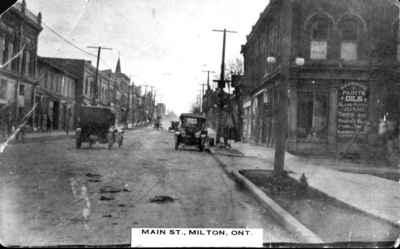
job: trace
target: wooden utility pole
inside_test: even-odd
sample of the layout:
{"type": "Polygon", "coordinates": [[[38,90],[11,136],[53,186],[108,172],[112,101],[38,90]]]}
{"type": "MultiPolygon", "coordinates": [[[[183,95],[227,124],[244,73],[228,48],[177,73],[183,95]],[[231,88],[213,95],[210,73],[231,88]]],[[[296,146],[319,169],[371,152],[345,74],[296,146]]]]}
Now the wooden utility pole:
{"type": "Polygon", "coordinates": [[[129,115],[130,113],[131,107],[130,109],[131,103],[131,92],[132,84],[131,86],[131,81],[129,78],[128,93],[127,107],[126,122],[126,127],[128,128],[129,115]]]}
{"type": "Polygon", "coordinates": [[[150,86],[148,85],[143,85],[144,89],[145,87],[144,101],[143,99],[144,103],[144,107],[143,110],[146,122],[147,121],[148,121],[149,114],[148,105],[148,97],[147,88],[150,86]]]}
{"type": "MultiPolygon", "coordinates": [[[[204,70],[202,71],[207,73],[207,90],[210,89],[211,89],[210,82],[210,73],[215,73],[214,71],[208,70],[204,70]]],[[[208,104],[209,98],[209,96],[207,96],[206,101],[206,107],[208,107],[209,103],[208,104]]],[[[206,109],[201,111],[205,111],[206,116],[208,112],[208,108],[204,108],[206,109]]],[[[203,92],[203,96],[204,98],[204,90],[203,92]]],[[[203,98],[203,103],[204,103],[204,99],[203,98]]]]}
{"type": "Polygon", "coordinates": [[[201,94],[201,99],[200,112],[203,113],[203,105],[204,101],[205,87],[207,84],[203,83],[200,83],[201,87],[202,85],[201,94]]]}
{"type": "Polygon", "coordinates": [[[221,30],[211,30],[214,32],[222,32],[223,34],[222,58],[220,80],[218,81],[219,97],[219,108],[218,123],[216,139],[218,141],[215,141],[219,144],[222,131],[222,115],[224,103],[224,95],[223,90],[225,87],[226,80],[225,79],[225,58],[226,38],[226,33],[238,33],[235,31],[229,31],[225,29],[221,30]]]}
{"type": "Polygon", "coordinates": [[[210,87],[210,73],[216,73],[214,71],[208,70],[206,70],[202,71],[207,73],[207,87],[210,87]]]}
{"type": "Polygon", "coordinates": [[[94,91],[94,95],[92,99],[92,104],[95,105],[98,103],[98,82],[99,64],[101,54],[101,50],[103,49],[108,50],[112,50],[112,48],[108,48],[99,46],[88,46],[88,48],[98,49],[96,68],[95,78],[94,91]]]}
{"type": "Polygon", "coordinates": [[[277,139],[275,147],[274,168],[274,173],[281,176],[284,172],[284,166],[288,124],[288,88],[290,80],[290,63],[292,43],[292,31],[293,17],[292,0],[282,0],[280,23],[281,31],[281,39],[280,43],[281,57],[281,78],[278,87],[279,96],[278,123],[276,130],[277,139]]]}
{"type": "MultiPolygon", "coordinates": [[[[133,80],[132,79],[131,86],[131,103],[130,103],[132,108],[131,109],[131,118],[132,126],[135,122],[135,117],[136,113],[135,106],[135,85],[133,80]]],[[[130,78],[132,78],[131,76],[130,78]]]]}

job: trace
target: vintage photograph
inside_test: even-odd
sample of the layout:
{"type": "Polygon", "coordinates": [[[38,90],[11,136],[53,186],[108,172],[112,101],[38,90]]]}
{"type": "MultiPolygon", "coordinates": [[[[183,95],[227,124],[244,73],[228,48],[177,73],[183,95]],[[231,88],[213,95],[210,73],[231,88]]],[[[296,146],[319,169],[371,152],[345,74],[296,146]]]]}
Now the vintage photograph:
{"type": "Polygon", "coordinates": [[[205,246],[298,247],[400,247],[400,2],[396,0],[50,0],[17,0],[0,15],[0,244],[7,247],[98,247],[205,246]]]}

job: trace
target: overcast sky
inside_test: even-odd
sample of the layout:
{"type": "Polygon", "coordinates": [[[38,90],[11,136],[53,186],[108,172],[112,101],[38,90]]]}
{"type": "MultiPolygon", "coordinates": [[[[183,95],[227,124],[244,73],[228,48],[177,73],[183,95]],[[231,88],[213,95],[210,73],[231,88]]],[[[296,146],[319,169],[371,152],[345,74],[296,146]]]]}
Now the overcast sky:
{"type": "MultiPolygon", "coordinates": [[[[237,34],[228,34],[227,40],[226,63],[240,56],[240,46],[245,43],[246,37],[257,20],[260,14],[268,4],[268,0],[67,0],[26,0],[28,8],[36,14],[41,10],[43,17],[43,22],[59,32],[80,47],[94,53],[98,52],[85,47],[90,46],[102,46],[114,48],[112,51],[102,50],[102,58],[101,69],[114,68],[120,52],[122,71],[133,79],[136,85],[154,85],[159,96],[158,100],[166,103],[168,109],[172,109],[178,114],[189,110],[201,88],[200,84],[206,82],[206,75],[202,70],[210,69],[216,71],[218,76],[221,61],[222,33],[215,33],[210,30],[226,28],[237,31],[237,34]]],[[[70,45],[55,35],[45,26],[39,38],[39,55],[46,56],[90,59],[95,66],[96,58],[86,54],[70,45]]]]}

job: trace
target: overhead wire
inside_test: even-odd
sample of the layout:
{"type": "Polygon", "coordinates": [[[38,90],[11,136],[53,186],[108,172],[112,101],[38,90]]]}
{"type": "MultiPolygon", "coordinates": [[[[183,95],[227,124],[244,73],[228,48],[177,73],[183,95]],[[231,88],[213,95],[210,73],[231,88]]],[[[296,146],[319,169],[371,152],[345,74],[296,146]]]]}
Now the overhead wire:
{"type": "MultiPolygon", "coordinates": [[[[76,49],[86,54],[95,58],[97,58],[97,55],[86,50],[80,47],[76,44],[68,39],[66,37],[44,22],[42,20],[42,24],[49,30],[64,41],[65,42],[76,49]]],[[[100,58],[100,62],[101,60],[106,66],[111,68],[111,67],[104,59],[100,58]]]]}

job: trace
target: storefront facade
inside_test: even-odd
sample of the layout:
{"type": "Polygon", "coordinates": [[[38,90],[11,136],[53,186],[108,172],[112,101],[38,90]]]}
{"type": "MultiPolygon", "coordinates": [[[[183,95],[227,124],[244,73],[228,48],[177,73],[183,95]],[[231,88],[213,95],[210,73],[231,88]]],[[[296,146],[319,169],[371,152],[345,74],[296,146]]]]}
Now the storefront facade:
{"type": "Polygon", "coordinates": [[[247,97],[245,112],[247,119],[243,136],[248,136],[251,142],[267,146],[274,146],[280,99],[278,93],[282,79],[288,78],[288,123],[287,150],[296,153],[318,154],[327,153],[350,153],[363,151],[367,154],[380,147],[379,126],[386,119],[400,116],[393,106],[398,106],[399,92],[397,91],[398,75],[390,72],[399,64],[397,55],[398,10],[390,2],[371,0],[366,1],[354,0],[347,1],[311,0],[292,1],[293,15],[291,20],[282,20],[280,13],[285,11],[279,1],[271,1],[254,27],[242,49],[245,61],[245,85],[247,97]],[[282,77],[279,42],[284,32],[280,28],[285,21],[292,22],[291,41],[292,50],[288,76],[282,77]]]}
{"type": "Polygon", "coordinates": [[[34,120],[34,128],[42,131],[59,130],[72,130],[74,127],[74,119],[76,103],[75,100],[75,94],[78,77],[68,72],[59,65],[52,63],[46,58],[39,57],[38,69],[41,76],[39,81],[39,85],[36,90],[35,93],[36,102],[38,106],[35,111],[34,120]]]}

